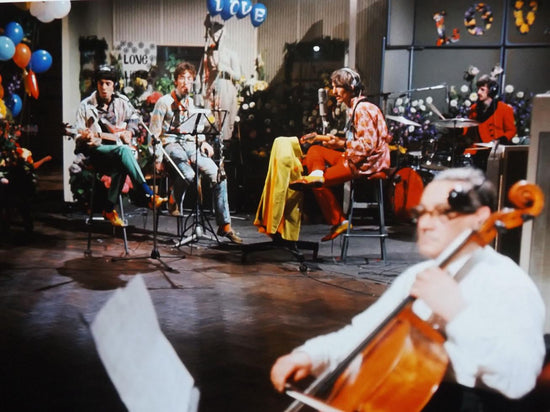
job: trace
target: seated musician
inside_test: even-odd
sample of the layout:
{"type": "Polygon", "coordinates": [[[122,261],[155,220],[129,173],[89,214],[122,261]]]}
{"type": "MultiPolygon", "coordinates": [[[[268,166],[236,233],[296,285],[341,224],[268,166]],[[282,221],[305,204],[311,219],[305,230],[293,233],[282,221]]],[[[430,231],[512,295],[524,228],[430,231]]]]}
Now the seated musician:
{"type": "Polygon", "coordinates": [[[159,207],[167,200],[154,194],[146,181],[132,150],[129,145],[133,135],[138,131],[138,120],[132,118],[136,111],[131,104],[127,97],[115,92],[115,83],[118,79],[115,69],[111,66],[103,65],[95,73],[96,90],[81,102],[76,115],[76,128],[78,132],[76,139],[76,152],[86,154],[97,171],[111,176],[111,183],[108,189],[106,204],[103,209],[103,216],[115,226],[123,226],[124,223],[114,208],[128,175],[133,183],[134,189],[142,191],[148,200],[149,207],[159,207]]]}
{"type": "MultiPolygon", "coordinates": [[[[329,234],[323,237],[322,241],[332,240],[347,230],[350,223],[345,216],[340,203],[336,198],[330,187],[339,185],[358,176],[373,174],[389,168],[390,162],[389,144],[391,138],[386,125],[384,117],[379,108],[365,99],[362,95],[362,86],[359,74],[348,68],[342,68],[333,72],[331,76],[333,92],[338,103],[344,103],[348,108],[348,122],[345,140],[335,136],[329,136],[329,140],[324,141],[322,145],[312,145],[303,160],[303,164],[310,174],[289,184],[292,189],[299,190],[307,187],[311,187],[325,219],[332,226],[329,234]]],[[[302,143],[308,138],[304,136],[302,143]]]]}
{"type": "Polygon", "coordinates": [[[509,258],[499,254],[489,246],[483,247],[474,242],[468,243],[464,249],[452,255],[445,271],[433,262],[465,229],[478,229],[491,214],[496,196],[494,188],[481,171],[473,168],[456,168],[443,171],[425,188],[418,206],[414,209],[417,219],[417,245],[419,252],[430,260],[414,265],[399,275],[385,293],[371,306],[352,320],[351,324],[336,332],[311,339],[290,353],[277,359],[271,370],[271,380],[277,390],[283,391],[287,381],[298,380],[312,374],[316,375],[327,369],[332,370],[361,342],[375,330],[397,305],[410,295],[417,298],[412,309],[423,320],[435,315],[445,337],[444,348],[449,358],[449,365],[443,382],[424,410],[435,411],[497,411],[508,410],[505,405],[533,390],[545,356],[544,333],[545,306],[539,292],[529,276],[509,258]]]}
{"type": "MultiPolygon", "coordinates": [[[[218,226],[217,235],[227,237],[231,242],[239,244],[243,241],[232,229],[228,202],[227,183],[225,177],[221,175],[218,167],[211,157],[214,151],[211,145],[203,137],[192,134],[193,130],[188,129],[195,121],[190,113],[194,107],[193,100],[190,95],[196,74],[195,68],[191,63],[183,62],[178,64],[174,72],[174,79],[175,89],[170,93],[165,95],[158,100],[151,115],[150,130],[152,135],[159,139],[166,153],[186,178],[184,182],[177,173],[173,191],[173,197],[176,204],[180,204],[185,188],[195,180],[195,171],[194,167],[197,163],[199,172],[208,179],[213,191],[215,215],[218,226]],[[196,153],[196,139],[199,139],[198,143],[200,147],[198,157],[196,153]]],[[[161,168],[163,157],[157,150],[156,165],[157,169],[161,168]]]]}

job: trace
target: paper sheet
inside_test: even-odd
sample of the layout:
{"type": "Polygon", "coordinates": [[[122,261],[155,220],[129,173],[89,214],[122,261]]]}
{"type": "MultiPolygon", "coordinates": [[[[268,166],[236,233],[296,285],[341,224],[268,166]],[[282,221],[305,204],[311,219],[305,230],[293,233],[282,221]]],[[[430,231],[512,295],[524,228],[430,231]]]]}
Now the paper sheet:
{"type": "Polygon", "coordinates": [[[161,330],[156,315],[153,304],[142,277],[138,275],[132,279],[124,289],[118,289],[102,308],[91,325],[91,329],[99,355],[122,400],[129,411],[161,411],[165,412],[176,411],[193,412],[198,410],[199,392],[194,386],[194,380],[161,330]]]}

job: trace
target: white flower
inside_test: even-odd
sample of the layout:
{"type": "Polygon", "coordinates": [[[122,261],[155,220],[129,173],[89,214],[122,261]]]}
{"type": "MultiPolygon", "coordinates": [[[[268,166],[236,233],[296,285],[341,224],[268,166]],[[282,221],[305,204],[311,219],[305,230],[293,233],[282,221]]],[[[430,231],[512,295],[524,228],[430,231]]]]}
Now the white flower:
{"type": "Polygon", "coordinates": [[[415,113],[418,111],[413,107],[411,107],[410,110],[411,113],[415,113]]]}
{"type": "Polygon", "coordinates": [[[469,100],[473,102],[477,101],[478,98],[477,93],[474,92],[469,95],[469,100]]]}
{"type": "Polygon", "coordinates": [[[470,65],[468,69],[468,74],[475,76],[479,73],[479,69],[477,67],[470,65]]]}
{"type": "Polygon", "coordinates": [[[415,107],[419,104],[418,100],[413,100],[411,104],[414,108],[415,107]]]}
{"type": "Polygon", "coordinates": [[[450,106],[453,107],[457,107],[458,105],[458,100],[456,99],[452,99],[450,102],[450,106]]]}
{"type": "Polygon", "coordinates": [[[419,108],[421,111],[426,111],[426,106],[422,104],[419,108]]]}
{"type": "Polygon", "coordinates": [[[466,107],[470,107],[471,106],[471,102],[470,100],[466,100],[465,99],[464,104],[466,107]]]}
{"type": "Polygon", "coordinates": [[[242,109],[246,111],[247,110],[249,109],[249,105],[246,103],[245,102],[242,106],[242,109]]]}
{"type": "Polygon", "coordinates": [[[397,100],[396,98],[395,105],[396,106],[401,106],[403,104],[403,100],[402,98],[398,98],[397,100]]]}
{"type": "Polygon", "coordinates": [[[461,92],[463,93],[467,93],[469,91],[469,87],[466,85],[462,85],[460,89],[461,92]]]}
{"type": "Polygon", "coordinates": [[[413,133],[415,129],[415,126],[411,125],[408,127],[408,132],[411,133],[413,133]]]}
{"type": "Polygon", "coordinates": [[[505,90],[506,93],[513,93],[514,91],[514,86],[510,84],[509,84],[507,85],[506,85],[504,90],[505,90]]]}
{"type": "Polygon", "coordinates": [[[400,113],[404,113],[405,110],[404,107],[400,106],[398,109],[399,114],[400,113]]]}
{"type": "Polygon", "coordinates": [[[240,121],[240,116],[236,115],[238,116],[235,116],[235,122],[239,123],[240,121]]]}
{"type": "Polygon", "coordinates": [[[424,104],[424,100],[423,99],[419,99],[418,102],[419,105],[423,105],[424,104]]]}
{"type": "Polygon", "coordinates": [[[249,106],[251,109],[255,107],[256,103],[255,105],[255,102],[250,102],[249,106]]]}
{"type": "Polygon", "coordinates": [[[516,94],[516,96],[517,98],[522,99],[524,96],[524,92],[522,91],[518,91],[516,94]]]}
{"type": "Polygon", "coordinates": [[[433,98],[431,96],[427,96],[429,97],[426,97],[426,102],[427,104],[431,104],[433,102],[433,98]]]}

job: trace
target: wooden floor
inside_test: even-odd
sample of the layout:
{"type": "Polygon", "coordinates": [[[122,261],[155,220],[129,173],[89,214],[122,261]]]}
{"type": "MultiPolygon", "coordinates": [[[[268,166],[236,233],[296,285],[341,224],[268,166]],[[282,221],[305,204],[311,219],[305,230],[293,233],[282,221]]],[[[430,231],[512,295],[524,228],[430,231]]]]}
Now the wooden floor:
{"type": "MultiPolygon", "coordinates": [[[[349,321],[352,316],[372,303],[403,268],[418,259],[414,247],[414,235],[408,227],[392,228],[388,246],[389,259],[386,264],[371,258],[367,265],[366,256],[375,257],[378,251],[377,240],[352,241],[348,263],[338,263],[340,242],[321,244],[318,261],[311,261],[311,252],[304,250],[307,270],[303,271],[293,255],[283,250],[252,253],[243,261],[239,247],[202,240],[189,246],[175,248],[175,218],[161,216],[156,248],[151,229],[152,217],[138,209],[129,209],[129,246],[132,259],[113,262],[110,258],[123,255],[123,243],[118,230],[115,237],[109,224],[98,223],[94,226],[91,256],[85,256],[87,230],[82,212],[69,209],[62,201],[61,176],[54,172],[41,177],[37,199],[34,204],[34,231],[31,236],[16,224],[2,234],[0,257],[0,339],[2,352],[0,409],[7,411],[126,411],[100,360],[88,326],[116,288],[122,287],[138,274],[143,277],[154,304],[162,331],[194,378],[200,391],[199,411],[282,411],[290,402],[289,398],[272,390],[268,372],[275,359],[311,337],[337,329],[349,321]],[[161,261],[149,258],[154,250],[159,252],[161,261]],[[173,269],[167,271],[162,262],[173,269]]],[[[245,214],[233,216],[233,225],[248,244],[267,240],[252,224],[253,217],[245,214]]],[[[327,231],[326,225],[303,225],[300,239],[318,241],[327,231]]]]}

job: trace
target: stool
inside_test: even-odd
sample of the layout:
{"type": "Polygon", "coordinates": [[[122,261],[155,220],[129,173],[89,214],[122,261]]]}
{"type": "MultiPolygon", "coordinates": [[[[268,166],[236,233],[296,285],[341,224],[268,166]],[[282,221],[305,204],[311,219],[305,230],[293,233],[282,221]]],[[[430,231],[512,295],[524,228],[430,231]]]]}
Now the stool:
{"type": "Polygon", "coordinates": [[[386,260],[386,248],[385,241],[388,236],[385,224],[384,205],[384,183],[388,176],[386,172],[380,172],[373,174],[358,178],[351,181],[348,220],[350,223],[346,232],[342,234],[343,239],[342,243],[340,260],[346,262],[350,238],[355,237],[367,237],[378,238],[380,242],[380,251],[381,259],[385,264],[386,260]],[[379,221],[378,229],[373,230],[374,233],[353,233],[352,222],[354,212],[359,209],[370,209],[377,208],[379,221]],[[376,202],[360,202],[355,199],[355,195],[357,190],[357,185],[360,179],[364,179],[376,182],[376,202]]]}
{"type": "MultiPolygon", "coordinates": [[[[91,245],[92,229],[94,218],[94,200],[96,188],[96,183],[97,185],[100,177],[96,174],[93,181],[90,193],[90,210],[88,218],[86,219],[86,223],[88,226],[88,235],[87,248],[84,252],[85,256],[92,256],[91,245]]],[[[119,217],[126,223],[124,212],[123,201],[122,196],[123,195],[119,194],[118,199],[118,203],[120,211],[119,217]]],[[[121,227],[123,236],[125,254],[128,255],[129,253],[127,239],[126,226],[121,227]]]]}

